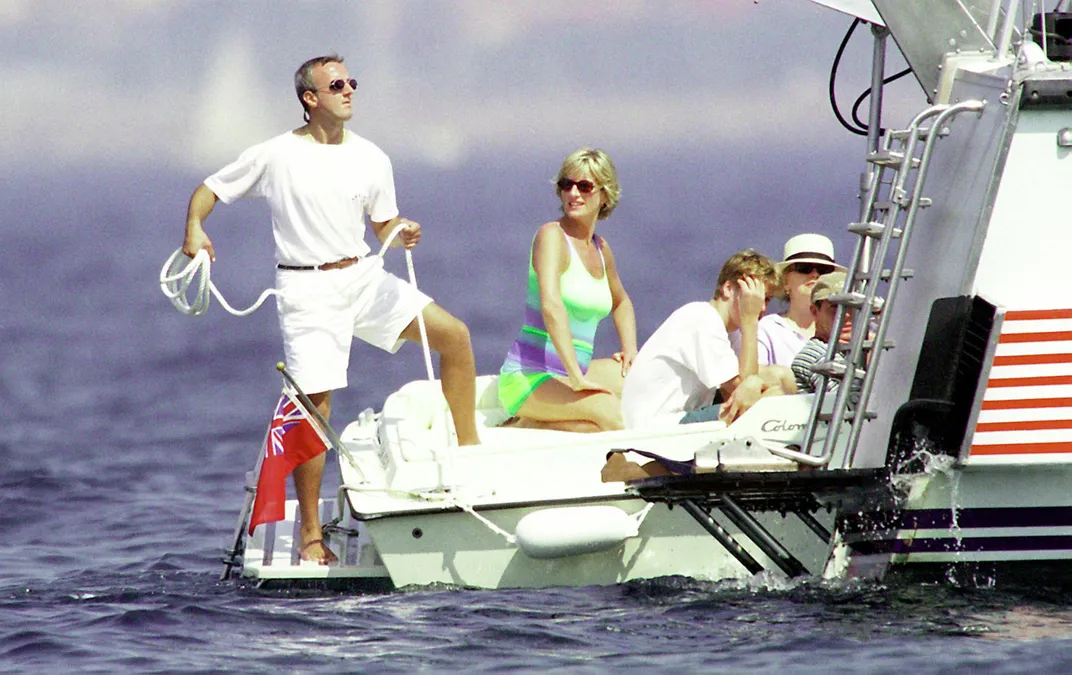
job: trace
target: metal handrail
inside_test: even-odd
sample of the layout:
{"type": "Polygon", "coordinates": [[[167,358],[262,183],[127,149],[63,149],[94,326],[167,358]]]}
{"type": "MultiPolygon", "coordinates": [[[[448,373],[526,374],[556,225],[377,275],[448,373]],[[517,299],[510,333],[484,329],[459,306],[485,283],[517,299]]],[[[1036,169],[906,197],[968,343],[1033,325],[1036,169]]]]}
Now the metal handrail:
{"type": "MultiPolygon", "coordinates": [[[[820,412],[825,399],[827,380],[825,376],[821,380],[822,386],[816,391],[809,418],[809,422],[801,448],[806,452],[797,454],[815,459],[814,455],[807,454],[814,441],[820,412]]],[[[861,220],[866,223],[870,220],[875,202],[880,188],[885,167],[877,166],[871,173],[865,197],[865,206],[862,213],[861,220]]],[[[867,265],[864,243],[866,238],[862,237],[855,247],[847,269],[855,270],[862,264],[867,265]]],[[[832,453],[825,453],[816,459],[822,463],[814,464],[810,461],[806,462],[809,466],[825,466],[832,458],[832,453]]],[[[837,307],[834,325],[839,329],[842,323],[843,307],[837,307]]],[[[889,151],[892,134],[886,134],[883,140],[883,151],[889,151]]],[[[832,358],[828,342],[825,360],[832,358]]],[[[846,276],[846,286],[851,285],[852,281],[851,275],[846,276]]],[[[785,457],[800,462],[804,457],[785,457]]]]}
{"type": "MultiPolygon", "coordinates": [[[[939,116],[950,107],[946,104],[939,104],[922,111],[913,119],[904,142],[904,158],[889,189],[890,208],[885,217],[883,234],[871,260],[878,264],[871,264],[867,278],[864,282],[865,300],[862,306],[870,309],[873,304],[895,225],[899,218],[904,204],[898,197],[904,194],[904,187],[911,171],[922,124],[930,118],[939,116]]],[[[824,455],[832,454],[841,430],[842,419],[847,409],[852,382],[860,365],[863,343],[866,339],[869,321],[855,321],[853,327],[849,349],[845,357],[846,368],[836,394],[827,436],[823,445],[824,455]]],[[[843,324],[846,309],[839,306],[835,318],[835,326],[838,332],[843,324]]],[[[837,340],[830,339],[827,346],[827,361],[833,358],[837,348],[837,340]]],[[[861,393],[856,412],[861,415],[866,410],[867,400],[861,393]]],[[[850,274],[846,280],[846,290],[850,290],[857,280],[850,274]]],[[[909,209],[915,207],[918,203],[909,203],[909,209]]],[[[856,415],[850,424],[857,425],[856,415]]],[[[879,320],[888,315],[885,311],[879,320]]],[[[929,138],[936,134],[928,134],[929,138]]]]}
{"type": "MultiPolygon", "coordinates": [[[[949,107],[943,104],[920,111],[911,122],[905,139],[904,160],[890,188],[891,208],[885,219],[882,241],[886,241],[890,237],[899,212],[899,205],[891,198],[898,186],[903,190],[904,177],[911,168],[915,140],[919,135],[919,129],[923,122],[949,107]]],[[[861,235],[848,266],[851,274],[847,275],[843,292],[851,291],[856,281],[854,277],[857,270],[867,273],[872,273],[871,256],[869,237],[861,235]]],[[[822,462],[817,466],[825,466],[832,458],[847,398],[843,402],[839,396],[847,388],[840,386],[830,421],[822,455],[817,460],[822,462]]],[[[807,452],[813,444],[819,421],[819,416],[826,396],[828,378],[824,375],[814,401],[802,448],[807,452]]],[[[875,204],[882,185],[882,177],[887,167],[880,165],[871,174],[871,179],[867,192],[863,222],[870,222],[873,217],[875,204]]],[[[839,334],[846,311],[843,306],[837,306],[832,335],[839,334]]],[[[824,359],[828,361],[833,360],[837,347],[837,340],[830,339],[824,359]]],[[[850,344],[862,343],[867,332],[860,333],[859,326],[855,325],[850,344]]],[[[883,152],[890,152],[895,134],[889,133],[884,137],[883,152]]],[[[851,383],[855,373],[855,366],[842,375],[842,384],[851,383]]],[[[873,257],[881,262],[885,256],[886,248],[880,245],[881,255],[873,257]]],[[[856,361],[846,356],[847,365],[856,361]]],[[[878,267],[878,275],[881,275],[881,263],[878,267]]]]}
{"type": "MultiPolygon", "coordinates": [[[[864,243],[871,243],[867,235],[861,234],[861,240],[855,248],[843,292],[848,294],[859,281],[864,281],[861,317],[869,318],[877,300],[883,301],[883,310],[878,317],[867,367],[863,368],[864,344],[868,339],[871,320],[859,320],[854,322],[848,350],[831,414],[821,456],[801,453],[792,453],[811,458],[804,463],[813,466],[825,466],[833,457],[858,370],[863,370],[858,402],[850,421],[847,466],[853,462],[881,354],[891,309],[903,275],[908,244],[922,200],[921,194],[935,141],[944,124],[953,117],[967,111],[981,112],[986,101],[973,100],[952,105],[942,104],[924,110],[914,118],[904,137],[904,156],[889,190],[890,207],[883,222],[884,227],[876,253],[865,249],[864,243]],[[882,280],[883,266],[902,210],[905,210],[905,223],[900,232],[900,242],[889,278],[889,286],[884,300],[876,292],[882,280]],[[918,168],[910,199],[906,199],[905,187],[909,171],[918,168]],[[913,167],[916,144],[923,134],[926,139],[917,167],[913,167]],[[929,129],[921,129],[921,125],[931,117],[935,118],[929,129]],[[854,279],[857,270],[868,275],[864,280],[854,279]]],[[[820,372],[822,385],[817,392],[802,447],[809,451],[814,441],[830,375],[820,372]]],[[[881,170],[874,172],[868,194],[864,222],[870,222],[881,185],[881,170]]],[[[839,334],[848,310],[843,304],[836,309],[833,335],[839,334]]],[[[837,339],[830,339],[827,345],[825,361],[834,360],[838,347],[837,339]]],[[[889,151],[893,134],[888,134],[884,148],[889,151]]],[[[800,461],[802,457],[777,454],[800,461]]]]}
{"type": "MultiPolygon", "coordinates": [[[[874,346],[880,346],[884,341],[890,314],[901,281],[909,244],[921,201],[922,193],[933,149],[942,128],[947,121],[964,112],[982,112],[986,101],[970,100],[951,105],[935,118],[924,146],[909,207],[906,214],[894,265],[890,273],[889,284],[882,311],[879,315],[873,342],[874,346]]],[[[868,400],[875,381],[878,363],[883,349],[872,349],[870,362],[865,370],[860,392],[860,402],[857,406],[850,431],[848,460],[850,465],[854,459],[868,400]]],[[[876,289],[882,271],[878,269],[872,271],[870,287],[867,292],[864,307],[873,308],[876,289]]],[[[867,332],[869,322],[861,321],[853,327],[853,337],[861,334],[860,344],[855,345],[854,359],[858,357],[867,332]]],[[[884,260],[887,246],[892,237],[892,226],[883,236],[882,256],[878,260],[884,260]]],[[[838,399],[847,401],[850,394],[846,391],[839,391],[838,399]]]]}

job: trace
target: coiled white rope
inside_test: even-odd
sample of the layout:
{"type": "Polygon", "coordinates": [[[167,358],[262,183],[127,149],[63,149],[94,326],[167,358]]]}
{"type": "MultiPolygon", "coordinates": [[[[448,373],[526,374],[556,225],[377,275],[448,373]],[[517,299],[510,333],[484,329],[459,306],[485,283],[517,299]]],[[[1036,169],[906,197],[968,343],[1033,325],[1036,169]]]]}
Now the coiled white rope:
{"type": "MultiPolygon", "coordinates": [[[[206,250],[202,249],[191,259],[185,255],[180,247],[167,259],[160,272],[159,281],[162,292],[179,311],[190,316],[200,316],[207,311],[212,296],[216,297],[225,310],[236,316],[247,316],[257,310],[270,296],[280,294],[277,289],[271,288],[264,291],[253,305],[243,310],[237,310],[231,306],[211,280],[211,260],[206,250]],[[192,301],[186,297],[191,286],[195,286],[195,295],[192,301]]],[[[417,318],[428,380],[435,380],[427,336],[427,331],[422,312],[417,312],[417,318]]],[[[406,227],[406,223],[399,223],[391,232],[375,257],[382,258],[398,234],[406,227]]],[[[410,284],[417,288],[411,250],[405,249],[406,260],[410,284]]]]}
{"type": "Polygon", "coordinates": [[[202,249],[191,259],[184,255],[180,247],[169,257],[160,272],[160,286],[164,294],[179,311],[190,316],[200,316],[206,312],[210,303],[211,295],[215,296],[222,306],[230,313],[237,316],[247,316],[260,307],[267,298],[278,293],[276,289],[266,289],[252,306],[244,310],[237,310],[230,306],[211,280],[211,260],[207,251],[202,249]],[[196,293],[192,302],[185,297],[189,288],[196,281],[196,293]]]}

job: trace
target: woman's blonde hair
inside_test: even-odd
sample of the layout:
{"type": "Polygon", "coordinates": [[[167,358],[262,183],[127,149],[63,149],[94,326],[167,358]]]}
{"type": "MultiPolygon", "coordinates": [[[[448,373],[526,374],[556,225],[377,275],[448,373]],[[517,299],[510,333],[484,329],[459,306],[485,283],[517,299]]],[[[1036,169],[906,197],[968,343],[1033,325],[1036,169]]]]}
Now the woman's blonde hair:
{"type": "Polygon", "coordinates": [[[563,162],[562,166],[554,179],[556,194],[560,196],[561,192],[556,183],[562,178],[587,172],[605,195],[597,218],[601,220],[607,218],[616,207],[620,199],[621,189],[617,178],[616,169],[608,154],[602,150],[591,148],[582,148],[570,154],[563,162]]]}

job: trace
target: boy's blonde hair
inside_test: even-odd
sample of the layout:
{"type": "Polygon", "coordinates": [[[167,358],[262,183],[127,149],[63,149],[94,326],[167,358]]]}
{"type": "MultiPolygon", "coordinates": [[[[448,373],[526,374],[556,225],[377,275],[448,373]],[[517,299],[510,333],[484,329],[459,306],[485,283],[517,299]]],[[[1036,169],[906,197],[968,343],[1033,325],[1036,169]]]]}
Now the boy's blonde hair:
{"type": "Polygon", "coordinates": [[[738,280],[748,277],[754,277],[763,283],[769,291],[776,290],[779,280],[779,276],[774,264],[771,260],[753,249],[746,249],[731,256],[723,265],[720,271],[713,299],[718,299],[722,297],[722,290],[727,281],[735,285],[738,280]]]}

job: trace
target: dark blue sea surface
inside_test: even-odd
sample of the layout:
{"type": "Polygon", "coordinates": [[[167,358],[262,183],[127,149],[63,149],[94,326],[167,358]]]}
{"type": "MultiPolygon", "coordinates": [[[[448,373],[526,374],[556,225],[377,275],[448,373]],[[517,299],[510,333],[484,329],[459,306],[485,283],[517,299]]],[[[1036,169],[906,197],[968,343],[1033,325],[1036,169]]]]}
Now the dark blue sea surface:
{"type": "MultiPolygon", "coordinates": [[[[280,346],[272,304],[247,318],[230,317],[215,303],[202,318],[183,317],[160,293],[156,279],[163,261],[180,244],[187,197],[202,176],[94,168],[55,176],[7,176],[0,240],[0,533],[0,672],[496,672],[566,670],[573,672],[1060,672],[1072,665],[1072,605],[1062,593],[1039,586],[1015,590],[978,578],[962,583],[785,582],[768,576],[724,584],[672,577],[610,587],[512,591],[420,588],[364,595],[329,590],[263,589],[217,578],[243,497],[243,475],[252,465],[277,395],[280,346]]],[[[782,157],[737,175],[706,155],[657,165],[643,158],[617,158],[627,198],[601,230],[612,246],[637,309],[641,339],[678,304],[709,295],[719,263],[736,249],[753,245],[777,257],[783,239],[806,226],[834,235],[840,257],[851,249],[842,227],[853,218],[855,162],[836,155],[820,158],[832,175],[829,191],[793,194],[782,157]]],[[[535,227],[556,215],[548,184],[559,157],[520,164],[480,163],[482,176],[504,176],[495,190],[466,172],[397,171],[403,211],[426,224],[425,238],[415,255],[420,285],[469,323],[481,372],[496,370],[520,322],[525,256],[535,227]]],[[[215,213],[209,227],[219,256],[212,277],[234,306],[248,306],[272,281],[271,240],[263,205],[242,203],[215,213]]],[[[355,345],[348,389],[335,399],[338,417],[352,416],[424,370],[419,350],[409,345],[394,357],[355,345]]],[[[615,350],[614,331],[600,331],[599,352],[615,350]]]]}

